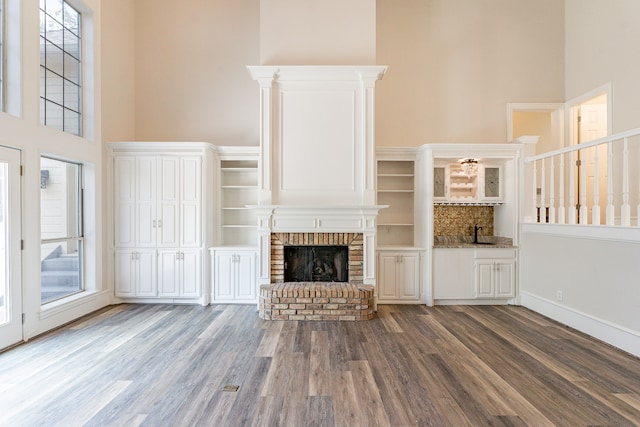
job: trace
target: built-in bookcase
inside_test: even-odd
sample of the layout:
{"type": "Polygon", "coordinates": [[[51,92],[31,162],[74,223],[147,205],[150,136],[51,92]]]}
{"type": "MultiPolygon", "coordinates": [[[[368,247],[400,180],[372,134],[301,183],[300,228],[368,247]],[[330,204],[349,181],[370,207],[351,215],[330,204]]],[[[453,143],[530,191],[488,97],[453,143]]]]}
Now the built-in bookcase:
{"type": "Polygon", "coordinates": [[[257,217],[254,210],[248,206],[257,204],[258,168],[258,160],[243,159],[241,160],[220,160],[220,189],[221,193],[220,202],[221,245],[226,246],[242,246],[249,245],[254,247],[257,243],[257,217]]]}
{"type": "Polygon", "coordinates": [[[411,160],[377,160],[377,205],[388,205],[387,209],[382,209],[378,217],[377,231],[378,247],[409,247],[414,245],[414,214],[415,192],[415,162],[411,160]]]}

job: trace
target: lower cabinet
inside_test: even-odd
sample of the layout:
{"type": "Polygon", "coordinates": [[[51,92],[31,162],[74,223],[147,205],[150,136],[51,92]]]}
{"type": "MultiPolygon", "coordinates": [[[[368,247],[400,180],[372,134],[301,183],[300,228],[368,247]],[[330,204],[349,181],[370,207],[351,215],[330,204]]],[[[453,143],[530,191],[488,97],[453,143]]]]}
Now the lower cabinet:
{"type": "Polygon", "coordinates": [[[508,248],[493,248],[485,249],[463,248],[434,248],[433,261],[433,293],[436,304],[474,302],[470,300],[505,300],[515,297],[516,291],[516,249],[508,248]]]}
{"type": "Polygon", "coordinates": [[[139,249],[118,249],[115,253],[115,296],[123,298],[199,298],[201,294],[202,274],[202,253],[200,249],[165,249],[161,250],[151,249],[147,250],[139,249]]]}
{"type": "Polygon", "coordinates": [[[211,255],[212,274],[213,302],[218,303],[248,303],[257,301],[257,250],[253,248],[249,249],[239,248],[218,247],[210,249],[211,255]]]}
{"type": "Polygon", "coordinates": [[[133,297],[157,297],[157,279],[156,256],[156,250],[125,249],[115,251],[115,296],[126,298],[133,297]]]}
{"type": "Polygon", "coordinates": [[[379,303],[420,303],[420,297],[421,279],[420,281],[421,252],[417,251],[378,251],[378,280],[377,278],[378,289],[377,298],[379,303]]]}
{"type": "Polygon", "coordinates": [[[476,298],[511,298],[515,296],[516,268],[515,254],[509,251],[499,254],[493,253],[477,254],[475,262],[475,294],[476,298]],[[503,255],[503,258],[496,258],[495,255],[503,255]],[[488,258],[481,258],[485,256],[488,258]]]}
{"type": "Polygon", "coordinates": [[[201,250],[179,249],[181,250],[160,250],[158,258],[158,297],[200,297],[201,271],[201,250]]]}

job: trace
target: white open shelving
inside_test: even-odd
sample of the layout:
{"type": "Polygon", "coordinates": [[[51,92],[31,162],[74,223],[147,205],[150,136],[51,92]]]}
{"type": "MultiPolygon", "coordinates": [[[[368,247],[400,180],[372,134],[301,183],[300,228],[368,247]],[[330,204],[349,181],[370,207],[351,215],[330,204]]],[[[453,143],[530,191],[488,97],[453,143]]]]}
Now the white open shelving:
{"type": "Polygon", "coordinates": [[[258,169],[258,160],[244,160],[220,160],[221,183],[220,187],[221,195],[220,217],[221,231],[221,245],[226,246],[251,246],[256,244],[257,234],[257,217],[254,210],[248,207],[257,203],[258,169]]]}
{"type": "Polygon", "coordinates": [[[378,231],[377,229],[378,247],[410,247],[414,245],[415,161],[410,160],[377,160],[377,204],[382,205],[388,205],[388,208],[381,210],[377,220],[378,231]]]}

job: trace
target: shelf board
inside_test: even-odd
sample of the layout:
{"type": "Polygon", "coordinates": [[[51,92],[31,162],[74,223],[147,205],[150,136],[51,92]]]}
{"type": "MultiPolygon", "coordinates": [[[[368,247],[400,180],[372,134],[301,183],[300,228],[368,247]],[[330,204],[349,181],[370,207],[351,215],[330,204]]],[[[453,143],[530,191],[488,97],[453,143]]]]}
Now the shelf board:
{"type": "Polygon", "coordinates": [[[220,188],[225,189],[248,189],[257,190],[257,185],[225,185],[220,187],[220,188]]]}
{"type": "Polygon", "coordinates": [[[381,177],[414,177],[414,174],[412,173],[380,173],[376,176],[381,177]]]}
{"type": "Polygon", "coordinates": [[[257,225],[250,225],[244,224],[246,225],[238,224],[224,224],[220,226],[223,228],[257,228],[257,225]]]}
{"type": "Polygon", "coordinates": [[[401,189],[387,190],[380,190],[380,189],[376,191],[379,193],[414,193],[414,190],[408,190],[410,189],[405,190],[401,189]]]}

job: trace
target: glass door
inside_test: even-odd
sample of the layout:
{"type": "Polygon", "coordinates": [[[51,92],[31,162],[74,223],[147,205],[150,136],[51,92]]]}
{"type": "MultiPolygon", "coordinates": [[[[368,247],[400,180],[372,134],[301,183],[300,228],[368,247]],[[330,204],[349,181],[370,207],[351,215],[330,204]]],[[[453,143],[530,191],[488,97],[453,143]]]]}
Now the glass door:
{"type": "Polygon", "coordinates": [[[23,340],[22,323],[21,255],[21,222],[20,167],[20,151],[0,146],[0,349],[8,347],[23,340]]]}

